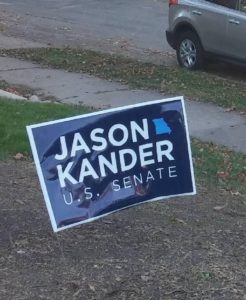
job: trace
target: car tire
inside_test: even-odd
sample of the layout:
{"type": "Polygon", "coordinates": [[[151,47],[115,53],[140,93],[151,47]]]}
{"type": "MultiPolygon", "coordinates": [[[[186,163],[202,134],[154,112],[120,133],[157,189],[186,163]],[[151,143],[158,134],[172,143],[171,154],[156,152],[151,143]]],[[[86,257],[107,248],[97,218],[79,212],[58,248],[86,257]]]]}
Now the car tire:
{"type": "Polygon", "coordinates": [[[203,67],[204,63],[204,52],[199,38],[196,33],[195,33],[191,31],[185,31],[180,34],[178,39],[176,51],[177,57],[178,62],[181,67],[191,70],[195,70],[200,69],[203,67]]]}

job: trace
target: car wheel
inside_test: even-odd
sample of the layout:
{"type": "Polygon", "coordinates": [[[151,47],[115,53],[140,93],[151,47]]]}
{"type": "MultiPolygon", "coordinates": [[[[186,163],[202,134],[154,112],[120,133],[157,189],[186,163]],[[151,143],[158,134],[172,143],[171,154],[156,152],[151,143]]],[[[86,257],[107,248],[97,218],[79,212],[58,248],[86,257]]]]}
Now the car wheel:
{"type": "Polygon", "coordinates": [[[197,35],[191,31],[187,31],[181,33],[178,40],[176,54],[177,52],[177,59],[180,66],[187,69],[192,70],[200,69],[203,67],[204,61],[204,52],[200,41],[197,35]]]}

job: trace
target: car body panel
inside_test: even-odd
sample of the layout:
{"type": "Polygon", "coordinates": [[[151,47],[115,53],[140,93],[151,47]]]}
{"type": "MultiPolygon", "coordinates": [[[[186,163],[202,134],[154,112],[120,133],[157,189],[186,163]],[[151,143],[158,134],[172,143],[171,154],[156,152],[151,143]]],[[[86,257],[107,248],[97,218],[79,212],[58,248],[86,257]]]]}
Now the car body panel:
{"type": "Polygon", "coordinates": [[[227,43],[226,47],[228,55],[240,59],[246,59],[246,13],[234,11],[232,11],[228,14],[228,18],[227,23],[228,21],[227,29],[227,43]]]}
{"type": "Polygon", "coordinates": [[[239,11],[239,0],[230,0],[231,6],[235,7],[235,9],[226,7],[206,0],[179,0],[177,5],[171,5],[169,11],[169,28],[167,28],[169,44],[175,49],[176,42],[180,30],[184,29],[188,26],[196,32],[201,42],[203,48],[206,53],[208,53],[223,57],[227,57],[231,59],[241,60],[246,62],[246,12],[239,11]]]}

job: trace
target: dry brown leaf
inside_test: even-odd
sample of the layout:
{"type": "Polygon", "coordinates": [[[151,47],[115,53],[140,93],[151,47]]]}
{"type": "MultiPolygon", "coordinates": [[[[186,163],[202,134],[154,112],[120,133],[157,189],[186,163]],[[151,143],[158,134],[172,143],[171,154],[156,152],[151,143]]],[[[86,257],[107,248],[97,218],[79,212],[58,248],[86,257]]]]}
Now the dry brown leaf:
{"type": "Polygon", "coordinates": [[[216,206],[212,209],[215,211],[219,211],[221,210],[226,206],[216,206]]]}
{"type": "Polygon", "coordinates": [[[21,153],[17,153],[14,157],[15,160],[21,160],[25,158],[25,156],[21,153]]]}
{"type": "Polygon", "coordinates": [[[226,111],[224,112],[229,112],[234,111],[237,109],[235,108],[237,107],[233,106],[224,110],[226,111]]]}
{"type": "Polygon", "coordinates": [[[217,173],[218,177],[222,178],[226,178],[229,177],[229,173],[227,172],[222,171],[218,171],[217,173]]]}

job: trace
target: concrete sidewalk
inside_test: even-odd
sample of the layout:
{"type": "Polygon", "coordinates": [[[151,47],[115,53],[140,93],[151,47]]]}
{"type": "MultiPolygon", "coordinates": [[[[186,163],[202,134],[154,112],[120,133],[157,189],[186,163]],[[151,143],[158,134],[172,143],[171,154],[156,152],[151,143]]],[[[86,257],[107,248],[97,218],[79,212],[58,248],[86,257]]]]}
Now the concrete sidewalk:
{"type": "MultiPolygon", "coordinates": [[[[133,90],[125,85],[96,78],[85,74],[71,73],[61,70],[43,68],[38,65],[8,57],[0,57],[0,79],[6,81],[11,84],[19,84],[28,86],[36,90],[38,94],[42,94],[49,97],[54,97],[60,102],[73,104],[82,104],[99,108],[116,107],[141,102],[166,98],[168,96],[153,91],[139,90],[133,90]]],[[[222,145],[239,152],[246,153],[246,116],[233,112],[227,112],[223,109],[210,104],[195,102],[185,99],[189,126],[190,135],[206,142],[211,142],[222,145]]]]}

